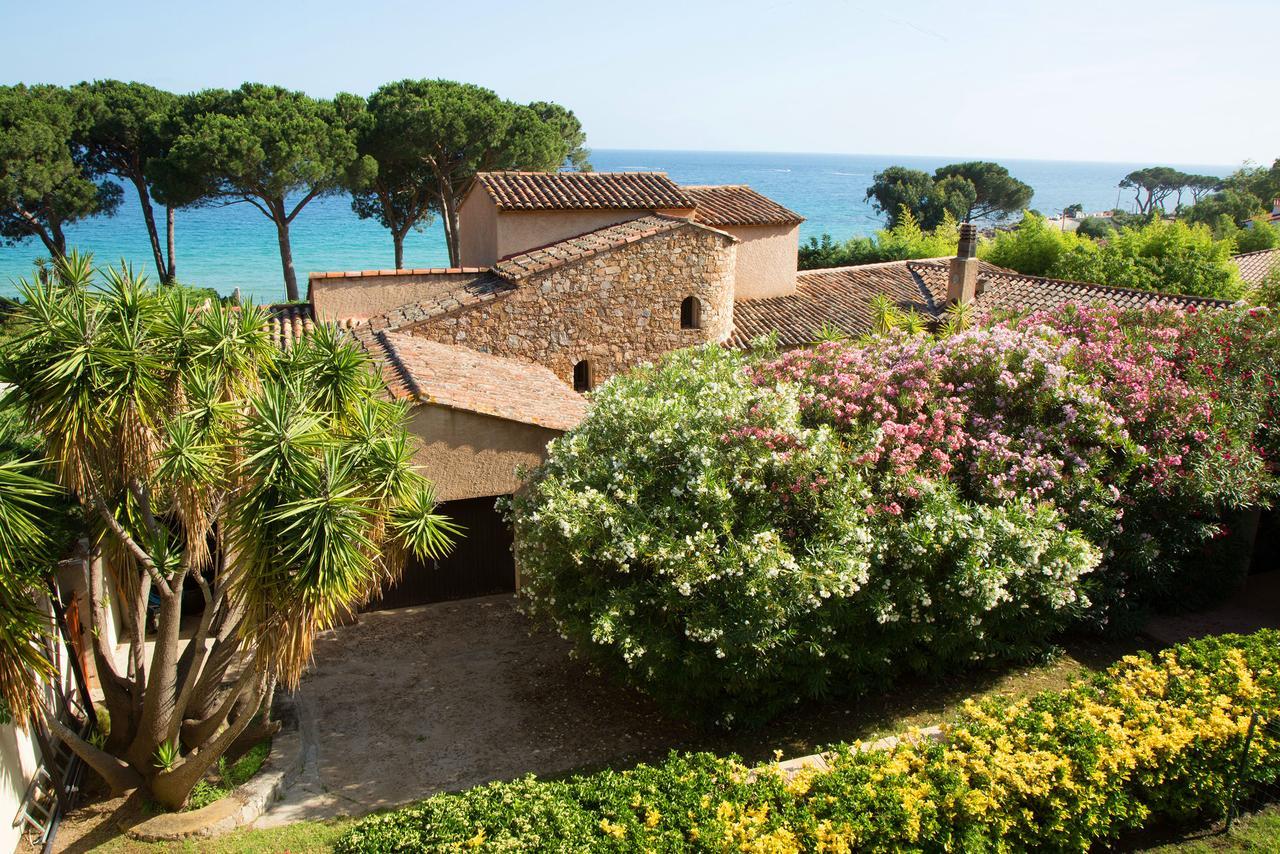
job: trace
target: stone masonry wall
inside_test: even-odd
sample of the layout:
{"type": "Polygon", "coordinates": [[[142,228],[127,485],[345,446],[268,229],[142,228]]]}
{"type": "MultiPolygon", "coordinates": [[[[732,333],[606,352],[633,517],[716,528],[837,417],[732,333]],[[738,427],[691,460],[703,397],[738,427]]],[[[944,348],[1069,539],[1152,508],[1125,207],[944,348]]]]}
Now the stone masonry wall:
{"type": "Polygon", "coordinates": [[[666,232],[528,277],[511,292],[484,305],[430,319],[407,331],[442,343],[457,344],[501,356],[522,358],[544,365],[572,385],[574,364],[586,358],[590,364],[593,384],[597,385],[613,374],[677,349],[727,339],[732,330],[735,245],[726,235],[692,226],[666,232]],[[701,329],[681,329],[680,314],[683,298],[693,295],[701,301],[701,329]]]}

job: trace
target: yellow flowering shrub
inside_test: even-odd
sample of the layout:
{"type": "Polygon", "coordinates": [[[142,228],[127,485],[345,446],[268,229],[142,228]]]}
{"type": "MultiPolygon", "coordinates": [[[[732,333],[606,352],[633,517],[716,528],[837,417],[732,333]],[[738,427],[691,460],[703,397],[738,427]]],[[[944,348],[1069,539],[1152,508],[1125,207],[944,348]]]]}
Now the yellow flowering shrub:
{"type": "Polygon", "coordinates": [[[805,769],[790,777],[768,767],[753,773],[736,760],[701,754],[671,756],[665,763],[547,782],[528,779],[435,797],[399,811],[362,820],[339,841],[339,852],[444,851],[701,851],[765,853],[895,851],[1084,851],[1152,820],[1183,821],[1222,815],[1239,775],[1239,794],[1280,781],[1280,743],[1260,725],[1247,762],[1241,769],[1242,747],[1252,714],[1263,724],[1280,714],[1280,631],[1193,641],[1153,656],[1128,656],[1092,682],[1022,700],[991,700],[967,704],[938,741],[909,736],[891,750],[861,751],[855,744],[834,749],[828,771],[805,769]]]}

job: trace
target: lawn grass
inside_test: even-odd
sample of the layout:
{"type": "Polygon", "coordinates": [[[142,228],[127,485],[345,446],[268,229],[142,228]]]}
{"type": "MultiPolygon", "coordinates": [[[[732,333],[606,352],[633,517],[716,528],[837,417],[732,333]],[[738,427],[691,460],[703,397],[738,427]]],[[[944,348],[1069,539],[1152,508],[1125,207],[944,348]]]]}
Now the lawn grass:
{"type": "Polygon", "coordinates": [[[1228,852],[1280,852],[1280,805],[1272,805],[1250,815],[1244,816],[1234,822],[1230,831],[1226,831],[1220,826],[1186,835],[1183,839],[1143,850],[1143,854],[1224,854],[1228,852]]]}
{"type": "Polygon", "coordinates": [[[158,852],[191,852],[195,854],[256,854],[270,852],[289,852],[293,854],[319,854],[332,851],[334,843],[355,819],[342,818],[328,821],[307,821],[270,829],[243,829],[212,839],[195,839],[166,843],[143,843],[121,836],[91,850],[105,854],[154,854],[158,852]]]}

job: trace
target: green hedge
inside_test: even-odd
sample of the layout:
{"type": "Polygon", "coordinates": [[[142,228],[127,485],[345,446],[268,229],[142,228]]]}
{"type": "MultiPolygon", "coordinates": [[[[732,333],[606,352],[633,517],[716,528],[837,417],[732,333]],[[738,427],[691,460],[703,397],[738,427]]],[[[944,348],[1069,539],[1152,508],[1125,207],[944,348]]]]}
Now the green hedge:
{"type": "MultiPolygon", "coordinates": [[[[1222,815],[1227,805],[1251,711],[1257,710],[1264,722],[1280,715],[1280,631],[1199,640],[1152,656],[1128,656],[1093,681],[1019,701],[993,700],[970,704],[946,730],[945,743],[907,740],[890,751],[859,752],[854,745],[838,747],[829,773],[806,772],[788,781],[770,770],[753,775],[739,761],[703,754],[673,755],[662,764],[543,782],[532,777],[434,797],[401,810],[362,819],[338,841],[338,852],[480,851],[865,851],[1084,850],[1155,820],[1182,822],[1222,815]]],[[[1280,780],[1280,743],[1260,728],[1243,779],[1242,794],[1280,780]]]]}

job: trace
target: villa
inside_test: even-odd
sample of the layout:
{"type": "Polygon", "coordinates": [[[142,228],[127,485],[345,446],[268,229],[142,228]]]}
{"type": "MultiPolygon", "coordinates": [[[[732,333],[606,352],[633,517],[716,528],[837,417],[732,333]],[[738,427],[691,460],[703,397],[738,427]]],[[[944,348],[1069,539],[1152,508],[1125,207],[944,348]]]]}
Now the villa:
{"type": "Polygon", "coordinates": [[[682,187],[662,173],[549,173],[480,173],[459,208],[462,267],[312,273],[307,304],[273,307],[273,334],[279,347],[289,347],[318,322],[338,323],[373,357],[391,395],[412,404],[410,430],[418,440],[417,461],[435,483],[444,511],[468,529],[452,555],[429,572],[413,567],[380,604],[389,607],[513,590],[517,582],[509,529],[495,508],[495,500],[519,489],[521,472],[544,459],[548,442],[576,425],[586,413],[585,394],[609,377],[676,349],[708,343],[747,348],[759,336],[773,335],[783,349],[810,345],[824,328],[856,336],[872,328],[874,297],[885,294],[901,307],[937,319],[951,303],[974,303],[977,314],[1098,301],[1123,307],[1225,305],[1217,301],[1021,275],[976,259],[977,229],[964,223],[957,257],[797,272],[797,253],[802,217],[744,185],[682,187]]]}

